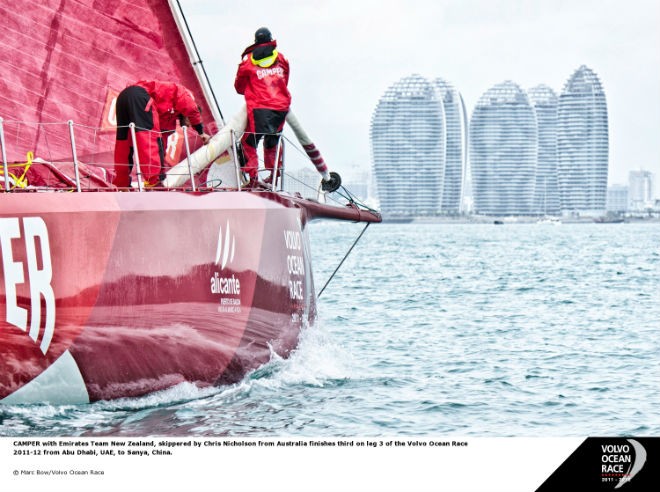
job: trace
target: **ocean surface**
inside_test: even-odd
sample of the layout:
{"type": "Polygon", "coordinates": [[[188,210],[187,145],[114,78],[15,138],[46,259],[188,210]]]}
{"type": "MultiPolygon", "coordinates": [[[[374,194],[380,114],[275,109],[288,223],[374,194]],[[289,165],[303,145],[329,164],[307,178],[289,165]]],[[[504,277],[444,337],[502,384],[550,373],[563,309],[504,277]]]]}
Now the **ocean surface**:
{"type": "MultiPolygon", "coordinates": [[[[233,386],[201,390],[186,384],[146,397],[78,406],[0,406],[0,436],[133,436],[352,437],[394,436],[563,437],[606,435],[660,435],[660,223],[650,224],[504,224],[372,224],[320,298],[318,323],[303,333],[299,347],[288,360],[275,359],[233,386]]],[[[316,287],[319,292],[364,225],[323,222],[310,225],[316,287]]]]}

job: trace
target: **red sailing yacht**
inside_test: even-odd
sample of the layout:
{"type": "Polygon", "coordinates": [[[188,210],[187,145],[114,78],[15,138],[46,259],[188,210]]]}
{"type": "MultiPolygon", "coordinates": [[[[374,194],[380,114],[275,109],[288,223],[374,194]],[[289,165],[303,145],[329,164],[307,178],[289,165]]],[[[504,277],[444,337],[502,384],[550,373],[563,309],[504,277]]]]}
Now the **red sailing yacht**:
{"type": "Polygon", "coordinates": [[[166,162],[189,173],[182,178],[170,171],[171,188],[157,190],[135,189],[118,191],[108,183],[115,133],[113,104],[118,91],[136,79],[173,80],[191,89],[203,110],[205,129],[225,139],[235,127],[223,123],[191,42],[176,3],[160,0],[104,2],[48,0],[25,0],[20,7],[0,6],[2,17],[0,71],[0,141],[3,159],[0,179],[0,402],[14,404],[38,402],[75,403],[141,395],[189,380],[201,386],[233,383],[270,358],[273,352],[285,357],[296,345],[300,330],[316,318],[316,301],[306,224],[317,218],[379,223],[380,214],[354,204],[331,206],[272,188],[242,190],[240,170],[233,162],[231,148],[208,157],[209,150],[179,128],[168,140],[166,162]],[[212,171],[224,175],[225,186],[209,186],[212,171]]]}

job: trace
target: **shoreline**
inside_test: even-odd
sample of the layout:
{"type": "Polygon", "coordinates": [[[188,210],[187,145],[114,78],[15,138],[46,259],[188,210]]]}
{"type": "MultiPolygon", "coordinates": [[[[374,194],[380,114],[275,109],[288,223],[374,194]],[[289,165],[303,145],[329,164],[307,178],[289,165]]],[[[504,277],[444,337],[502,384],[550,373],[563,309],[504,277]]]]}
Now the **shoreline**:
{"type": "Polygon", "coordinates": [[[411,224],[415,225],[424,224],[488,224],[495,225],[496,220],[499,225],[525,224],[528,225],[546,225],[591,224],[599,225],[610,224],[656,224],[660,223],[660,217],[639,218],[637,217],[627,217],[621,222],[596,222],[593,217],[578,218],[568,217],[552,217],[550,222],[544,223],[542,217],[498,217],[472,216],[450,217],[437,216],[439,217],[392,218],[383,218],[383,224],[411,224]]]}

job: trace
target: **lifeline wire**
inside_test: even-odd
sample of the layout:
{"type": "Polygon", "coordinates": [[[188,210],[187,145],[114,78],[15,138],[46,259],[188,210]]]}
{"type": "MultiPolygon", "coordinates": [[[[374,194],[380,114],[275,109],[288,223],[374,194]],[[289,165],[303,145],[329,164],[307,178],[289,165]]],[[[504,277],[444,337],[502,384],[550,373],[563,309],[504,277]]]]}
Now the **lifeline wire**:
{"type": "Polygon", "coordinates": [[[351,252],[366,230],[369,226],[371,222],[367,222],[364,228],[354,242],[344,257],[334,271],[321,290],[317,296],[319,299],[321,295],[330,282],[334,277],[337,272],[351,252]]]}

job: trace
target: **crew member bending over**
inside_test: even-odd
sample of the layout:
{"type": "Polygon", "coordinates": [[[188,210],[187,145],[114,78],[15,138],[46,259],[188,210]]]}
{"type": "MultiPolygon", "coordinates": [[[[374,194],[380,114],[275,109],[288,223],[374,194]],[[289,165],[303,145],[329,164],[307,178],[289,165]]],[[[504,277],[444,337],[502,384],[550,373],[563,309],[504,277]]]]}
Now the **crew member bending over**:
{"type": "Polygon", "coordinates": [[[118,96],[116,104],[117,130],[114,158],[116,175],[113,184],[119,187],[129,187],[131,182],[130,175],[133,163],[133,142],[128,125],[135,122],[137,152],[144,183],[148,187],[158,186],[163,178],[164,148],[162,136],[175,131],[177,118],[187,118],[200,136],[203,143],[207,143],[211,136],[204,133],[200,108],[196,103],[192,94],[188,89],[176,83],[156,81],[139,81],[123,89],[118,96]]]}

